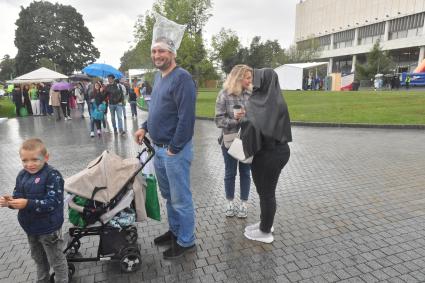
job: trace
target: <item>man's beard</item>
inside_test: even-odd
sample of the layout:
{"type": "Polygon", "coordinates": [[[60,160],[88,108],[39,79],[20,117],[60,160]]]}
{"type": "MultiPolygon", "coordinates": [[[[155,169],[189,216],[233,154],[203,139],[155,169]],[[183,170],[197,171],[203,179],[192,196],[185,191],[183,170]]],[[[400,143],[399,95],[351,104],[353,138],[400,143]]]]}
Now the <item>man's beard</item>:
{"type": "Polygon", "coordinates": [[[154,60],[153,62],[154,66],[158,69],[162,71],[167,70],[171,65],[171,60],[167,60],[169,59],[162,61],[160,65],[156,65],[154,60]]]}

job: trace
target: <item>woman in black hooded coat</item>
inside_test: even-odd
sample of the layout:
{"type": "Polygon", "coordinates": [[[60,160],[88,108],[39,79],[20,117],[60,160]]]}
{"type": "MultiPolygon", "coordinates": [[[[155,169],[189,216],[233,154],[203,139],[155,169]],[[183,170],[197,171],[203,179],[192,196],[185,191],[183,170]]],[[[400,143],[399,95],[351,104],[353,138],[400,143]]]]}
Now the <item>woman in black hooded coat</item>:
{"type": "Polygon", "coordinates": [[[275,192],[280,173],[289,160],[290,154],[288,143],[292,141],[292,136],[290,124],[290,119],[286,103],[282,95],[276,72],[272,69],[264,68],[266,69],[254,69],[253,80],[253,92],[246,107],[246,118],[242,121],[240,138],[241,137],[243,144],[244,152],[246,156],[253,156],[251,168],[253,180],[259,195],[261,213],[260,218],[260,222],[250,225],[245,228],[245,235],[248,239],[255,240],[267,243],[271,243],[274,239],[272,234],[273,230],[273,223],[276,210],[276,203],[275,192]]]}

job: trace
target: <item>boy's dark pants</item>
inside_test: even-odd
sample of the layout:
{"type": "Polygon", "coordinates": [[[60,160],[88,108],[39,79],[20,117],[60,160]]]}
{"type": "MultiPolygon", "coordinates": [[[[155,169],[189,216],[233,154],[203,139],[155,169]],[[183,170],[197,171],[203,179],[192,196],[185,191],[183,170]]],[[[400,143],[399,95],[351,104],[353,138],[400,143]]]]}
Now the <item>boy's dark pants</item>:
{"type": "Polygon", "coordinates": [[[55,274],[55,282],[59,282],[64,283],[68,282],[68,267],[66,257],[63,253],[63,241],[61,229],[50,234],[34,236],[32,235],[27,235],[32,258],[34,259],[37,269],[37,282],[49,282],[49,272],[51,266],[55,274]]]}

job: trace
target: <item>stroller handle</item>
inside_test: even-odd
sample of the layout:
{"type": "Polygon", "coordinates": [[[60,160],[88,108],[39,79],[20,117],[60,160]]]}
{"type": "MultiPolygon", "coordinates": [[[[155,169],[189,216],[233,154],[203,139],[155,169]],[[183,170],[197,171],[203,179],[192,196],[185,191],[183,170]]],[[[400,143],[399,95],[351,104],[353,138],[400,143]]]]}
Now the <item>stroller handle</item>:
{"type": "Polygon", "coordinates": [[[141,167],[135,175],[137,175],[143,168],[153,157],[155,153],[155,151],[151,144],[151,141],[145,136],[143,139],[143,143],[144,143],[146,147],[144,148],[138,153],[137,158],[140,160],[141,155],[145,152],[149,153],[145,161],[141,163],[141,167]]]}
{"type": "Polygon", "coordinates": [[[154,148],[152,147],[151,142],[146,136],[144,136],[143,141],[143,142],[149,150],[149,151],[154,152],[155,152],[154,148]]]}

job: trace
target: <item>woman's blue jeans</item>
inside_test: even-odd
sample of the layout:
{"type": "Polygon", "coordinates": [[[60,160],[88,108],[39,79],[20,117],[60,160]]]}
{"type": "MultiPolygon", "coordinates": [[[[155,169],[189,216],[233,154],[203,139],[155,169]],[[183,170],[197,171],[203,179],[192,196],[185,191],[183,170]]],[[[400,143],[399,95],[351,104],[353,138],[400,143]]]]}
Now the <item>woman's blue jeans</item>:
{"type": "Polygon", "coordinates": [[[170,231],[177,237],[177,242],[180,246],[187,247],[192,246],[195,242],[194,227],[195,229],[195,216],[191,190],[190,189],[190,168],[193,157],[193,148],[192,141],[189,141],[180,152],[172,156],[167,156],[167,148],[154,146],[156,153],[154,157],[154,166],[160,191],[162,196],[166,201],[167,213],[170,231]]]}
{"type": "Polygon", "coordinates": [[[235,188],[235,183],[238,165],[239,163],[240,188],[240,200],[247,201],[249,196],[250,186],[251,181],[250,176],[250,165],[239,162],[227,153],[228,149],[223,146],[221,146],[224,159],[225,167],[224,185],[225,187],[226,199],[230,200],[234,200],[235,188]]]}

